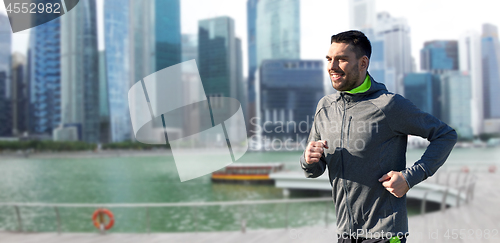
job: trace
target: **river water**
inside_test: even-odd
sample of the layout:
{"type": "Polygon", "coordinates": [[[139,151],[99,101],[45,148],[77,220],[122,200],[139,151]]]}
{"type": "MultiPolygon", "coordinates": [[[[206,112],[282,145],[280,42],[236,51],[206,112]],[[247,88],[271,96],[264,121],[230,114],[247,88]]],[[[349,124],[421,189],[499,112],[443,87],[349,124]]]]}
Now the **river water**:
{"type": "MultiPolygon", "coordinates": [[[[283,199],[282,190],[268,185],[240,185],[211,183],[209,175],[181,183],[172,156],[165,152],[165,155],[139,156],[84,157],[50,158],[32,158],[0,157],[0,202],[86,203],[149,203],[231,201],[269,199],[283,199]]],[[[241,219],[245,219],[247,227],[251,229],[284,227],[286,222],[292,227],[319,225],[325,225],[325,213],[328,209],[327,221],[331,224],[335,223],[334,209],[332,203],[318,202],[314,203],[280,204],[240,206],[205,206],[194,209],[187,207],[164,208],[109,208],[115,214],[115,225],[111,231],[116,232],[148,232],[148,223],[152,232],[217,231],[239,230],[241,219]]],[[[457,148],[452,153],[442,170],[459,170],[466,166],[471,170],[482,173],[491,165],[500,166],[500,150],[496,148],[485,148],[463,149],[457,148]]],[[[55,209],[51,207],[19,207],[23,231],[57,231],[57,223],[55,209]]],[[[96,208],[57,208],[61,221],[61,229],[65,232],[88,232],[95,231],[90,217],[96,208]]],[[[249,152],[237,162],[247,163],[251,162],[268,163],[283,162],[286,170],[300,171],[298,160],[301,152],[249,152]]],[[[16,230],[18,226],[15,208],[11,206],[0,206],[0,230],[16,230]]],[[[421,156],[424,150],[414,149],[407,152],[407,160],[410,165],[421,156]]],[[[312,197],[323,196],[318,194],[305,192],[291,193],[290,198],[312,197]]],[[[417,213],[419,209],[409,208],[411,214],[417,213]]]]}

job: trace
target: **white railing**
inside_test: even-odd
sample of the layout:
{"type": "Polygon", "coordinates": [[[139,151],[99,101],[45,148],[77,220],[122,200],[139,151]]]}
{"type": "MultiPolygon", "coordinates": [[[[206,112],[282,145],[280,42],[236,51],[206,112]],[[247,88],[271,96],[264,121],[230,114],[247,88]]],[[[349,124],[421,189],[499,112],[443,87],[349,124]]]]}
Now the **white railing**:
{"type": "MultiPolygon", "coordinates": [[[[59,208],[141,208],[146,208],[146,218],[147,232],[150,233],[150,223],[149,208],[187,207],[191,208],[195,211],[194,216],[195,231],[197,231],[198,221],[197,208],[209,206],[224,206],[251,205],[274,204],[285,204],[285,214],[284,227],[289,228],[288,211],[288,205],[294,203],[325,202],[325,226],[328,227],[328,215],[329,207],[333,206],[331,197],[320,197],[318,198],[290,199],[258,200],[246,201],[226,201],[204,202],[189,202],[167,203],[107,203],[88,203],[20,203],[13,202],[11,203],[0,203],[0,206],[9,207],[14,207],[16,214],[18,232],[24,232],[23,227],[23,221],[20,212],[19,207],[40,207],[53,208],[57,221],[57,232],[61,234],[61,220],[59,212],[59,208]]],[[[241,216],[241,231],[246,232],[246,218],[241,216]]],[[[101,233],[105,233],[102,230],[101,233]]]]}

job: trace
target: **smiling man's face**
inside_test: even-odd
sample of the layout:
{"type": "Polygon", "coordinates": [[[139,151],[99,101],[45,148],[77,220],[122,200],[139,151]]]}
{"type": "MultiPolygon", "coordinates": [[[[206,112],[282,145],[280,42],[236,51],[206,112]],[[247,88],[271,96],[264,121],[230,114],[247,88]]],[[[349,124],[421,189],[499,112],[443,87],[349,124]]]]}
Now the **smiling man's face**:
{"type": "Polygon", "coordinates": [[[333,88],[339,91],[348,91],[357,87],[363,83],[366,73],[366,69],[368,65],[368,58],[364,56],[358,59],[355,52],[350,44],[344,43],[337,43],[333,42],[330,47],[326,57],[328,62],[327,70],[331,79],[333,88]]]}

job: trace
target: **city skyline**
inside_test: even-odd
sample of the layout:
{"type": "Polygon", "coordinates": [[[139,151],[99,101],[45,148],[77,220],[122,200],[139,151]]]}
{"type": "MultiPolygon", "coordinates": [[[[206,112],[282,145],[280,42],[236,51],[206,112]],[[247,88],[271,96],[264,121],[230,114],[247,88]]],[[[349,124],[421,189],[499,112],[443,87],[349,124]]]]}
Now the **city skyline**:
{"type": "MultiPolygon", "coordinates": [[[[43,101],[61,97],[61,111],[54,110],[56,115],[60,114],[59,122],[52,122],[47,107],[58,106],[41,104],[34,114],[41,114],[40,122],[44,127],[32,132],[48,134],[57,126],[60,131],[80,123],[80,138],[86,141],[97,141],[97,139],[84,137],[100,131],[93,126],[97,120],[87,108],[81,108],[82,104],[99,102],[94,93],[106,93],[109,85],[110,93],[101,98],[110,101],[109,105],[111,124],[112,140],[116,142],[128,139],[127,127],[126,87],[159,70],[181,62],[181,35],[190,23],[181,23],[181,0],[157,1],[130,0],[129,10],[114,6],[123,2],[91,0],[96,6],[88,6],[87,2],[62,17],[31,30],[30,35],[31,42],[27,60],[46,49],[53,50],[43,40],[48,39],[40,36],[45,27],[61,22],[60,60],[61,68],[60,95],[46,93],[51,86],[44,81],[38,82],[40,87],[33,89],[43,101]],[[93,82],[83,82],[83,80],[95,80],[97,73],[93,65],[98,63],[93,53],[98,51],[102,54],[99,60],[102,69],[99,89],[93,82]],[[104,16],[104,36],[98,36],[99,14],[104,16]],[[90,10],[92,16],[82,21],[78,14],[82,8],[90,10]],[[124,14],[119,21],[109,17],[115,12],[124,14]],[[105,51],[98,47],[98,40],[104,37],[105,51]],[[79,39],[78,35],[89,35],[88,43],[79,39]],[[40,38],[39,47],[33,49],[34,38],[40,38]],[[116,37],[115,31],[125,31],[116,37]],[[97,6],[105,2],[104,9],[97,6]],[[86,20],[88,25],[80,26],[86,20]],[[86,46],[82,50],[76,46],[86,46]],[[121,91],[117,86],[123,86],[121,91]],[[81,89],[81,93],[74,92],[81,89]]],[[[304,35],[299,34],[330,23],[312,25],[304,29],[301,5],[306,6],[299,0],[246,0],[247,27],[242,29],[249,36],[246,40],[251,48],[244,48],[245,38],[238,37],[236,20],[225,14],[209,18],[198,16],[197,25],[197,60],[207,97],[232,97],[242,101],[243,110],[248,109],[247,120],[264,113],[260,104],[251,94],[261,92],[253,83],[251,69],[258,76],[264,73],[259,63],[263,60],[272,59],[310,61],[318,61],[320,70],[325,70],[325,58],[309,58],[301,51],[304,35]],[[242,52],[251,52],[245,58],[242,52]],[[241,78],[248,74],[247,81],[241,78]]],[[[461,32],[458,39],[427,39],[421,48],[417,44],[418,54],[410,58],[411,49],[415,49],[415,44],[411,45],[412,26],[405,17],[398,17],[387,11],[375,12],[376,0],[351,0],[348,5],[350,16],[348,27],[364,31],[376,49],[372,56],[373,77],[386,85],[389,91],[404,95],[406,89],[403,79],[406,74],[426,71],[436,74],[459,69],[459,58],[461,64],[475,62],[462,60],[469,52],[458,53],[458,43],[466,31],[461,32]]],[[[495,98],[489,99],[488,86],[497,87],[498,73],[491,73],[491,81],[485,80],[484,92],[479,92],[474,101],[482,103],[484,93],[484,117],[478,117],[480,123],[486,118],[497,119],[496,109],[491,109],[494,115],[490,117],[488,108],[495,98]]],[[[497,26],[493,24],[482,24],[482,42],[492,43],[493,47],[482,46],[483,55],[498,52],[487,50],[499,47],[497,26]]],[[[439,96],[431,100],[433,105],[444,104],[441,95],[471,97],[467,90],[453,90],[453,95],[439,91],[445,87],[441,85],[432,96],[439,96]]],[[[438,109],[424,109],[431,104],[416,105],[441,119],[441,110],[447,110],[448,106],[438,109]]],[[[31,59],[28,66],[45,69],[43,58],[31,59]]],[[[333,90],[327,90],[326,85],[331,83],[321,71],[324,94],[331,94],[333,90]]],[[[173,121],[162,126],[176,130],[182,123],[173,121]]],[[[496,66],[497,54],[489,57],[488,65],[482,67],[496,66]]],[[[500,119],[489,126],[489,131],[500,130],[500,119]]],[[[182,100],[181,92],[169,92],[165,95],[182,100]]],[[[464,76],[475,70],[460,67],[464,76]]],[[[293,78],[287,77],[283,83],[293,84],[293,78]]],[[[46,77],[37,73],[29,79],[46,77]]],[[[12,48],[7,47],[2,50],[8,54],[12,48]]],[[[415,94],[414,98],[420,99],[421,94],[415,94]]],[[[465,80],[462,85],[471,86],[465,80]]],[[[324,45],[317,43],[318,50],[324,45]]],[[[326,40],[325,48],[331,44],[326,40]]],[[[409,87],[413,91],[421,90],[409,87]]],[[[410,86],[415,86],[408,80],[410,86]]],[[[288,107],[292,110],[298,107],[288,107]]]]}
{"type": "MultiPolygon", "coordinates": [[[[484,0],[477,0],[473,6],[462,3],[458,4],[445,0],[426,0],[410,2],[403,2],[395,0],[375,1],[375,12],[386,11],[394,17],[406,17],[411,29],[412,55],[415,59],[415,63],[419,63],[419,52],[425,42],[435,40],[458,40],[463,33],[471,29],[480,33],[482,24],[487,23],[500,26],[500,19],[496,18],[495,8],[491,8],[491,2],[484,0]]],[[[348,1],[313,0],[300,2],[301,20],[301,59],[321,59],[325,54],[329,45],[329,39],[331,35],[348,29],[349,25],[348,6],[348,1]],[[339,22],[334,24],[331,17],[334,13],[339,22]]],[[[247,0],[213,0],[207,1],[181,0],[181,34],[196,34],[198,20],[220,16],[228,16],[235,19],[235,35],[242,40],[244,76],[248,76],[247,49],[247,33],[246,6],[247,0]]],[[[29,30],[13,33],[13,47],[12,52],[16,51],[25,54],[28,42],[29,30]]],[[[103,0],[97,0],[98,10],[98,20],[101,24],[99,28],[100,50],[104,47],[102,24],[103,20],[102,9],[103,0]]],[[[1,4],[0,13],[5,13],[5,6],[1,4]]]]}

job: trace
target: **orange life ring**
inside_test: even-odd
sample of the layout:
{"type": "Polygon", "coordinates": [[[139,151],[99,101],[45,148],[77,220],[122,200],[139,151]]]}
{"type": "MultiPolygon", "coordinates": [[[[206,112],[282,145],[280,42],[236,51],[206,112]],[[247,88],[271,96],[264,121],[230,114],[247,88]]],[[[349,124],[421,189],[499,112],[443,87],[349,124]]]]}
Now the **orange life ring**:
{"type": "Polygon", "coordinates": [[[101,229],[101,224],[105,223],[104,222],[104,214],[108,216],[109,217],[109,221],[104,227],[105,230],[108,230],[112,228],[114,224],[114,216],[110,210],[103,208],[99,208],[101,209],[98,209],[93,213],[92,218],[94,225],[97,229],[101,229]]]}

